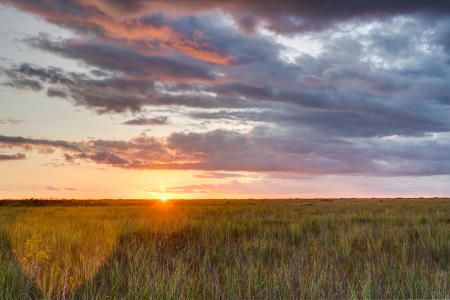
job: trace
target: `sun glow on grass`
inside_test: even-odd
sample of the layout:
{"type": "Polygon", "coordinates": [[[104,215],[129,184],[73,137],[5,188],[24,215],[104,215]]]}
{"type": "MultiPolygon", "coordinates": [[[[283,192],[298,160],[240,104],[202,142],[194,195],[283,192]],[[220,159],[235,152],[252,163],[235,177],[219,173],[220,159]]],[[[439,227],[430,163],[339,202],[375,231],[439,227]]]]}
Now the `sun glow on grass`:
{"type": "Polygon", "coordinates": [[[170,193],[166,202],[158,201],[166,194],[160,193],[151,202],[134,200],[66,201],[14,201],[0,202],[0,299],[119,299],[186,298],[190,299],[241,298],[294,299],[301,298],[429,298],[450,299],[448,280],[448,259],[450,203],[448,199],[357,199],[217,200],[187,201],[177,199],[170,193]]]}

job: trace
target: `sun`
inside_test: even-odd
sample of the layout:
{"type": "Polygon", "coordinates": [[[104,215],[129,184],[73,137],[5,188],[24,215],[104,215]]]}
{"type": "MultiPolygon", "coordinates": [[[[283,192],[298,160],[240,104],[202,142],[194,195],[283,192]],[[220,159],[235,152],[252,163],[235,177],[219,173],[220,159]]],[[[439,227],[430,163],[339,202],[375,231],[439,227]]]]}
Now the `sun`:
{"type": "Polygon", "coordinates": [[[162,196],[161,199],[162,203],[163,202],[167,201],[167,197],[166,196],[162,196]]]}

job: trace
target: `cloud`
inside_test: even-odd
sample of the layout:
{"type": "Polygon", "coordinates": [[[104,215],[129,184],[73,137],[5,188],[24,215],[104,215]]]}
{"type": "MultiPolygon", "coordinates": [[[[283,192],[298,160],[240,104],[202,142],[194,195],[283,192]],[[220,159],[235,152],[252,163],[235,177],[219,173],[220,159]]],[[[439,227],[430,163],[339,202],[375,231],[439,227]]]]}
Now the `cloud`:
{"type": "Polygon", "coordinates": [[[0,119],[0,125],[9,125],[18,124],[22,122],[23,122],[23,120],[8,118],[10,119],[0,119]]]}
{"type": "Polygon", "coordinates": [[[82,159],[91,161],[102,164],[125,168],[132,168],[139,169],[143,163],[148,164],[148,169],[152,169],[151,164],[155,169],[164,162],[174,160],[174,158],[170,152],[164,147],[163,143],[154,137],[141,137],[143,136],[133,138],[129,141],[92,140],[84,143],[83,151],[72,155],[66,156],[67,160],[72,161],[76,159],[82,159]]]}
{"type": "Polygon", "coordinates": [[[449,191],[448,183],[448,176],[435,176],[427,178],[422,177],[412,178],[399,177],[394,179],[389,177],[342,176],[332,176],[327,176],[311,178],[307,181],[303,180],[282,180],[267,178],[243,182],[238,180],[233,180],[228,182],[216,184],[204,184],[177,186],[171,189],[170,193],[189,194],[204,194],[215,196],[218,194],[223,194],[236,197],[241,197],[244,195],[254,198],[259,197],[280,199],[280,197],[293,198],[291,197],[314,198],[323,197],[327,198],[336,196],[345,197],[430,197],[446,195],[449,191]]]}
{"type": "MultiPolygon", "coordinates": [[[[138,111],[144,106],[181,105],[195,107],[256,107],[267,107],[266,112],[251,111],[237,112],[223,111],[219,112],[194,112],[190,114],[193,118],[215,120],[222,118],[272,122],[283,126],[300,124],[321,131],[332,131],[339,135],[356,136],[383,136],[396,134],[416,136],[429,132],[438,132],[447,131],[449,127],[446,110],[438,106],[449,93],[445,80],[435,78],[409,79],[383,74],[368,75],[355,68],[342,67],[325,70],[321,80],[329,85],[338,80],[339,85],[352,84],[356,81],[360,82],[359,86],[370,85],[363,91],[335,86],[319,89],[311,88],[308,84],[299,86],[303,90],[295,91],[283,91],[274,87],[257,88],[241,84],[208,85],[200,87],[193,85],[163,85],[152,81],[128,79],[113,77],[99,79],[87,77],[81,74],[66,73],[56,68],[45,69],[25,64],[7,70],[13,76],[32,76],[47,84],[55,83],[57,87],[49,87],[48,96],[68,98],[77,104],[92,108],[101,113],[109,112],[138,111]],[[276,102],[299,106],[300,109],[278,105],[278,112],[272,109],[270,102],[276,102]],[[431,97],[438,99],[436,103],[421,101],[420,97],[431,97]],[[372,94],[366,90],[376,86],[372,94]],[[217,95],[202,93],[202,89],[217,95]],[[384,101],[388,97],[392,97],[392,101],[384,101]],[[401,93],[403,97],[398,97],[396,93],[401,93]],[[245,96],[248,100],[238,100],[245,96]],[[383,79],[386,75],[390,80],[383,79]]],[[[145,123],[145,120],[135,120],[135,122],[145,123]]]]}
{"type": "Polygon", "coordinates": [[[21,160],[26,159],[26,157],[25,155],[20,153],[14,154],[1,154],[0,152],[0,161],[13,160],[21,160]]]}
{"type": "Polygon", "coordinates": [[[84,142],[78,142],[26,139],[2,137],[1,141],[10,140],[21,141],[9,146],[21,146],[25,144],[31,147],[43,144],[58,148],[65,150],[65,157],[67,161],[83,160],[125,169],[172,170],[197,170],[206,171],[210,176],[221,177],[234,177],[227,172],[248,172],[280,174],[285,173],[312,176],[331,175],[400,176],[422,176],[450,174],[450,160],[446,154],[449,143],[448,138],[419,137],[414,140],[395,137],[380,139],[364,139],[357,143],[339,139],[331,139],[304,132],[288,131],[281,133],[271,128],[258,127],[247,133],[227,130],[216,130],[203,133],[173,133],[165,138],[145,136],[135,137],[127,141],[117,140],[91,140],[84,142]]]}
{"type": "Polygon", "coordinates": [[[163,56],[149,55],[144,55],[125,47],[109,43],[102,43],[86,42],[84,43],[69,41],[56,42],[49,40],[44,36],[33,38],[29,38],[28,43],[37,48],[58,54],[64,57],[81,60],[87,64],[93,66],[106,70],[121,72],[135,76],[144,77],[179,79],[188,78],[192,80],[196,79],[205,80],[212,80],[215,76],[210,73],[206,67],[202,65],[174,59],[163,56]]]}
{"type": "Polygon", "coordinates": [[[205,173],[195,175],[194,177],[199,178],[206,178],[225,179],[230,178],[245,177],[245,175],[237,173],[233,173],[215,172],[203,172],[205,173]]]}
{"type": "Polygon", "coordinates": [[[47,89],[47,96],[50,97],[66,98],[69,96],[63,90],[51,87],[47,89]]]}
{"type": "Polygon", "coordinates": [[[71,187],[65,187],[64,189],[67,191],[75,191],[79,190],[79,189],[71,187]]]}
{"type": "Polygon", "coordinates": [[[79,145],[75,143],[58,140],[40,139],[27,138],[19,136],[8,136],[0,135],[0,146],[8,146],[28,148],[35,146],[45,146],[58,148],[75,151],[80,151],[79,145]]]}
{"type": "MultiPolygon", "coordinates": [[[[4,72],[9,77],[40,81],[40,86],[49,85],[47,96],[65,98],[101,113],[140,112],[144,106],[183,106],[197,108],[225,108],[230,109],[253,108],[254,112],[229,113],[235,118],[265,121],[256,116],[259,109],[272,110],[272,118],[265,120],[284,126],[288,125],[275,110],[273,102],[287,112],[286,119],[314,128],[322,132],[332,130],[342,135],[355,136],[382,136],[393,135],[418,136],[432,132],[444,132],[448,130],[447,106],[450,93],[444,53],[425,53],[419,43],[431,44],[439,39],[417,29],[439,27],[436,34],[440,35],[444,24],[433,25],[417,20],[388,20],[383,24],[376,23],[369,32],[359,33],[353,38],[343,37],[328,38],[321,54],[316,58],[306,55],[299,55],[293,64],[282,61],[278,56],[279,48],[272,42],[251,37],[246,39],[242,35],[232,38],[213,27],[208,29],[205,20],[197,18],[181,18],[176,25],[182,27],[199,27],[210,35],[217,31],[219,38],[211,40],[240,59],[244,52],[250,52],[255,59],[247,63],[217,68],[212,66],[208,71],[214,78],[207,82],[195,82],[198,78],[186,76],[187,82],[174,82],[164,78],[166,70],[152,69],[161,76],[159,80],[147,78],[145,63],[141,67],[139,59],[124,57],[124,62],[130,60],[130,71],[121,65],[116,67],[121,73],[97,77],[85,74],[76,74],[56,68],[43,68],[27,64],[11,67],[4,72]],[[221,36],[230,43],[220,44],[221,36]],[[411,41],[405,45],[397,41],[411,41]],[[218,75],[221,71],[224,75],[223,79],[218,75]],[[293,108],[288,105],[296,105],[299,109],[293,108]],[[402,57],[415,57],[406,60],[402,57]],[[270,49],[265,52],[259,49],[270,49]]],[[[121,61],[108,56],[108,48],[113,54],[120,49],[137,57],[143,56],[131,49],[101,43],[101,56],[107,63],[121,61]]],[[[84,43],[62,43],[50,41],[44,37],[31,39],[35,45],[43,44],[46,48],[86,47],[84,43]]],[[[110,66],[104,66],[92,58],[92,63],[103,69],[112,70],[110,66]]],[[[97,44],[91,43],[86,55],[96,51],[97,44]]],[[[191,116],[200,115],[206,112],[193,112],[191,116]]],[[[75,52],[75,57],[83,56],[82,52],[75,52]]]]}
{"type": "Polygon", "coordinates": [[[200,87],[194,84],[179,84],[171,82],[167,83],[147,79],[133,78],[126,78],[116,75],[99,78],[80,73],[66,72],[58,68],[44,68],[25,63],[18,66],[13,65],[3,73],[10,77],[16,77],[27,76],[34,79],[39,79],[43,85],[50,85],[47,91],[48,97],[57,97],[69,99],[77,105],[81,105],[95,110],[99,113],[118,113],[126,111],[138,112],[145,106],[161,106],[174,105],[192,107],[243,107],[249,105],[248,101],[224,97],[217,97],[207,93],[203,93],[200,87]]]}
{"type": "MultiPolygon", "coordinates": [[[[134,47],[145,53],[155,53],[159,51],[176,51],[186,56],[212,64],[230,64],[234,60],[232,56],[211,44],[206,36],[199,31],[194,34],[188,35],[176,30],[170,22],[159,12],[139,17],[131,17],[124,21],[122,17],[117,17],[108,10],[101,6],[94,6],[92,2],[88,3],[81,1],[61,1],[57,2],[39,1],[17,1],[3,0],[2,2],[14,5],[23,10],[37,15],[52,23],[71,29],[77,32],[97,37],[97,40],[112,42],[117,45],[125,45],[134,47]]],[[[83,46],[63,50],[72,51],[89,51],[83,46]]],[[[64,51],[53,45],[52,49],[57,52],[64,51]]],[[[149,63],[151,59],[141,56],[149,63]]],[[[86,59],[93,59],[93,57],[82,56],[86,59]]],[[[123,57],[118,53],[114,53],[118,57],[123,57]]]]}
{"type": "MultiPolygon", "coordinates": [[[[266,198],[268,194],[272,194],[268,186],[275,184],[273,181],[263,180],[255,180],[248,182],[244,183],[238,180],[232,180],[226,183],[212,184],[196,184],[192,185],[178,186],[167,189],[168,192],[178,194],[217,194],[240,195],[265,195],[266,198]]],[[[294,189],[290,186],[290,191],[286,191],[282,190],[278,192],[277,197],[283,196],[287,194],[293,195],[292,194],[301,192],[298,188],[294,189]]]]}
{"type": "MultiPolygon", "coordinates": [[[[418,1],[400,1],[394,2],[386,0],[373,2],[369,1],[343,0],[338,3],[328,3],[299,0],[285,1],[281,2],[272,0],[266,1],[240,1],[236,0],[228,1],[189,1],[183,0],[172,2],[143,0],[145,1],[132,1],[129,11],[138,14],[154,11],[163,11],[174,14],[191,14],[210,10],[219,9],[232,15],[239,25],[247,31],[253,31],[256,26],[262,26],[281,33],[289,33],[325,29],[337,23],[353,19],[363,20],[370,18],[382,18],[387,16],[411,14],[421,14],[435,17],[444,17],[450,10],[450,5],[444,0],[418,1]]],[[[117,1],[105,1],[98,3],[99,8],[112,7],[124,11],[117,1]]]]}
{"type": "Polygon", "coordinates": [[[34,92],[42,90],[42,86],[39,81],[26,79],[13,79],[13,80],[3,83],[3,85],[13,87],[21,90],[28,91],[34,91],[34,92]]]}
{"type": "Polygon", "coordinates": [[[123,122],[123,124],[128,125],[164,125],[168,123],[168,117],[166,116],[159,116],[161,117],[149,118],[137,118],[133,119],[123,122]]]}
{"type": "Polygon", "coordinates": [[[396,114],[388,108],[384,109],[385,113],[379,111],[372,114],[368,112],[329,110],[324,109],[320,110],[306,110],[291,105],[285,106],[279,104],[276,109],[268,109],[251,111],[245,110],[220,110],[205,112],[192,112],[188,115],[195,119],[201,120],[242,122],[243,120],[257,122],[262,122],[270,124],[276,124],[281,127],[286,128],[302,128],[303,131],[310,131],[320,136],[341,137],[380,137],[396,135],[411,136],[422,136],[430,132],[447,132],[450,128],[446,116],[446,109],[442,110],[439,106],[425,105],[419,109],[411,106],[408,110],[396,114]],[[428,110],[427,114],[423,113],[428,110]]]}

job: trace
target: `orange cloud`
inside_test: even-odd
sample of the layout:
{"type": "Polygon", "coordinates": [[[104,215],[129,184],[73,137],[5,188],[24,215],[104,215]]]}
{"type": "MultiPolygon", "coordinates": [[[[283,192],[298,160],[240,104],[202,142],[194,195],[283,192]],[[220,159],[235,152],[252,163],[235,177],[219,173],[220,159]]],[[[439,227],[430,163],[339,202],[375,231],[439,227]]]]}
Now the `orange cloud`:
{"type": "Polygon", "coordinates": [[[234,57],[226,53],[221,53],[206,42],[201,42],[194,39],[201,39],[203,35],[200,31],[196,30],[193,40],[184,34],[175,31],[167,25],[159,26],[144,24],[139,20],[120,22],[104,17],[97,17],[90,20],[90,21],[101,26],[106,30],[106,35],[111,38],[121,39],[126,41],[128,45],[133,45],[137,40],[141,45],[143,41],[147,45],[146,50],[153,47],[149,44],[154,41],[159,42],[162,49],[173,50],[179,51],[185,55],[195,58],[199,60],[211,63],[226,65],[234,62],[234,57]]]}
{"type": "Polygon", "coordinates": [[[92,3],[73,5],[65,4],[43,5],[38,3],[14,3],[15,5],[28,12],[38,15],[50,22],[67,27],[79,32],[87,32],[95,34],[96,39],[111,39],[120,44],[125,43],[126,45],[135,47],[142,52],[155,52],[159,48],[165,50],[174,50],[201,61],[217,64],[225,65],[233,63],[235,60],[231,54],[224,53],[207,42],[202,33],[197,31],[192,38],[183,33],[176,31],[166,24],[156,24],[146,23],[140,19],[122,19],[112,14],[110,10],[102,11],[106,8],[98,3],[96,4],[100,6],[92,6],[92,3]],[[154,47],[155,43],[159,47],[154,47]]]}

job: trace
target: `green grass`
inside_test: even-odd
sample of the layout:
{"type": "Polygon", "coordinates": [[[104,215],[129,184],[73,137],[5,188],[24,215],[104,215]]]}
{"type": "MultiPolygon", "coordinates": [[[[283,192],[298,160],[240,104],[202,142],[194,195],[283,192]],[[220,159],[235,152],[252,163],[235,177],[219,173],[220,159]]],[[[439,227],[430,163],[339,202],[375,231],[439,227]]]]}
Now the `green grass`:
{"type": "Polygon", "coordinates": [[[314,298],[449,298],[450,242],[450,199],[323,199],[319,200],[240,200],[174,201],[164,204],[153,201],[75,201],[43,202],[0,201],[0,299],[66,298],[71,299],[168,299],[314,298]]]}

